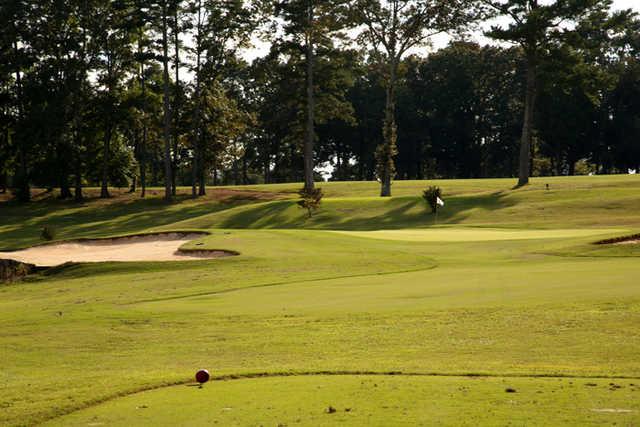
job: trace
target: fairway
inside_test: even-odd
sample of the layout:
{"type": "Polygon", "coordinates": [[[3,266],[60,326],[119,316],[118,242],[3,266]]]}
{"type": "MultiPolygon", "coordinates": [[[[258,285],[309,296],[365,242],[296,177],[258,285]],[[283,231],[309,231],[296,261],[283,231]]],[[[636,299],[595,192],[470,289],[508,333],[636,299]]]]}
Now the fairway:
{"type": "Polygon", "coordinates": [[[51,426],[193,427],[596,426],[640,427],[640,0],[54,0],[0,0],[0,427],[51,426]]]}
{"type": "Polygon", "coordinates": [[[353,375],[337,376],[314,375],[310,376],[243,379],[215,382],[200,389],[192,385],[172,387],[138,394],[91,408],[46,424],[52,426],[75,425],[97,425],[128,426],[133,419],[140,423],[168,426],[177,425],[306,425],[310,426],[343,424],[359,426],[416,425],[565,425],[569,424],[592,425],[612,424],[633,425],[640,412],[640,387],[627,380],[577,379],[523,378],[388,376],[353,375]]]}
{"type": "Polygon", "coordinates": [[[600,235],[610,235],[616,233],[623,233],[629,230],[619,229],[565,229],[543,230],[527,230],[509,229],[505,230],[478,228],[432,228],[428,230],[385,230],[366,232],[340,232],[348,235],[388,240],[394,240],[424,242],[470,242],[516,240],[564,238],[586,237],[600,235]]]}
{"type": "Polygon", "coordinates": [[[0,206],[2,250],[26,248],[38,243],[42,223],[56,227],[58,243],[79,238],[101,238],[153,232],[207,232],[194,240],[181,241],[181,250],[225,250],[238,256],[184,261],[91,262],[59,265],[15,283],[0,285],[0,424],[5,425],[336,425],[637,425],[640,420],[640,245],[594,245],[596,241],[640,232],[639,177],[555,178],[552,192],[532,185],[524,190],[510,190],[511,180],[487,180],[488,192],[481,192],[478,181],[442,181],[442,187],[456,189],[439,215],[438,226],[414,189],[427,183],[396,182],[399,198],[372,198],[370,183],[326,183],[328,197],[311,220],[288,191],[295,185],[252,187],[250,197],[229,201],[226,196],[237,189],[211,190],[207,199],[164,204],[158,200],[132,201],[127,195],[78,205],[46,199],[34,202],[30,210],[11,202],[0,206]],[[215,378],[200,389],[192,383],[196,369],[208,369],[215,378]]]}

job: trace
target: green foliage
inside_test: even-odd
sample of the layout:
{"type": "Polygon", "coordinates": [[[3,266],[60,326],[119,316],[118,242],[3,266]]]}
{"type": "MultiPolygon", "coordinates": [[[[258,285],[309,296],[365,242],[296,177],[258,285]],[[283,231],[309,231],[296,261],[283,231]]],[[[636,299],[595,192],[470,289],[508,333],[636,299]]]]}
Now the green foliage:
{"type": "Polygon", "coordinates": [[[375,155],[377,163],[376,164],[376,173],[381,182],[384,187],[390,185],[390,182],[395,176],[396,169],[395,164],[395,157],[398,153],[397,144],[397,126],[395,121],[394,112],[388,110],[383,123],[383,142],[376,148],[375,155]]]}
{"type": "Polygon", "coordinates": [[[311,218],[314,211],[319,209],[323,197],[323,193],[322,188],[316,187],[312,189],[304,188],[298,192],[300,199],[297,203],[299,206],[307,210],[308,214],[308,218],[311,218]]]}
{"type": "Polygon", "coordinates": [[[57,233],[56,232],[55,228],[49,225],[46,225],[42,228],[41,233],[41,237],[43,240],[50,241],[55,239],[57,233]]]}
{"type": "Polygon", "coordinates": [[[21,279],[27,275],[32,273],[34,269],[34,265],[19,262],[8,259],[0,259],[0,286],[6,283],[10,283],[21,279]]]}
{"type": "Polygon", "coordinates": [[[440,187],[436,186],[430,186],[425,190],[423,192],[423,198],[427,204],[431,209],[431,213],[436,213],[439,207],[438,203],[438,199],[441,198],[442,194],[440,187]]]}
{"type": "Polygon", "coordinates": [[[581,159],[575,163],[575,174],[578,175],[588,175],[597,173],[597,169],[595,164],[591,163],[586,159],[581,159]]]}

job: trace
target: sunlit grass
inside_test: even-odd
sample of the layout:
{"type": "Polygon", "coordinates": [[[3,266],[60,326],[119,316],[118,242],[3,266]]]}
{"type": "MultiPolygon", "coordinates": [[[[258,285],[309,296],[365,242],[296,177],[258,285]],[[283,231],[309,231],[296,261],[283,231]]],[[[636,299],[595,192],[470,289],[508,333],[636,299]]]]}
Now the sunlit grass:
{"type": "Polygon", "coordinates": [[[510,190],[511,180],[448,181],[439,183],[450,194],[436,224],[416,192],[426,183],[396,182],[394,189],[405,196],[382,200],[364,192],[376,190],[375,183],[330,183],[322,208],[310,221],[288,196],[297,185],[255,187],[283,200],[211,198],[168,205],[155,198],[141,203],[127,197],[77,204],[41,200],[28,207],[0,204],[0,247],[22,247],[38,242],[39,226],[50,223],[57,227],[61,238],[104,236],[154,230],[203,229],[212,234],[189,243],[188,247],[226,249],[241,252],[239,257],[188,262],[106,263],[64,266],[17,284],[0,286],[0,424],[27,425],[49,419],[62,424],[219,424],[286,424],[319,425],[342,421],[358,425],[383,425],[390,415],[414,424],[433,420],[447,424],[463,410],[472,424],[542,424],[637,423],[640,417],[634,385],[640,377],[640,254],[637,245],[596,246],[593,240],[640,231],[638,177],[587,177],[549,180],[551,189],[541,188],[542,179],[525,190],[510,190]],[[219,375],[265,372],[399,372],[493,376],[482,379],[426,377],[338,377],[262,378],[210,383],[201,390],[184,385],[120,398],[140,390],[189,381],[196,369],[204,367],[219,375]],[[561,379],[526,378],[532,375],[573,377],[561,379]],[[323,412],[331,404],[342,412],[330,415],[323,412]],[[54,418],[87,407],[69,418],[54,418]],[[626,380],[586,379],[619,376],[626,380]],[[505,393],[505,387],[514,387],[518,393],[505,393]],[[598,409],[620,409],[624,412],[602,412],[598,409]]]}

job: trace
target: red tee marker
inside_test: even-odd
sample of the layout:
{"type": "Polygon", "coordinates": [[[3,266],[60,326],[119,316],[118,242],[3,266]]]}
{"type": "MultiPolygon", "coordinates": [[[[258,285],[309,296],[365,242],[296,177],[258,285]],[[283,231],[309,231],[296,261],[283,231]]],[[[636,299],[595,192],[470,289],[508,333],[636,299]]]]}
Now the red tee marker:
{"type": "Polygon", "coordinates": [[[195,378],[198,383],[203,384],[209,381],[210,377],[210,375],[208,371],[204,369],[197,371],[195,378]]]}

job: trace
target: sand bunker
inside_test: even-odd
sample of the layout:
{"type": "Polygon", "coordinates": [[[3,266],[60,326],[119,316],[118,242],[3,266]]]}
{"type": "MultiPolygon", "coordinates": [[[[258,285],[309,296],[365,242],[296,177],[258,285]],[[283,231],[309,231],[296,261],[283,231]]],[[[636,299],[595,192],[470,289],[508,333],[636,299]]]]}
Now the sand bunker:
{"type": "Polygon", "coordinates": [[[179,250],[180,246],[204,235],[196,233],[165,233],[158,234],[107,239],[72,241],[62,243],[43,245],[13,252],[0,252],[0,259],[10,259],[45,267],[49,267],[71,262],[139,261],[187,261],[202,258],[215,258],[238,255],[234,252],[221,250],[179,250]]]}
{"type": "Polygon", "coordinates": [[[640,244],[640,234],[633,234],[635,235],[624,236],[607,239],[596,242],[594,244],[603,245],[609,244],[618,245],[631,245],[640,244]]]}

